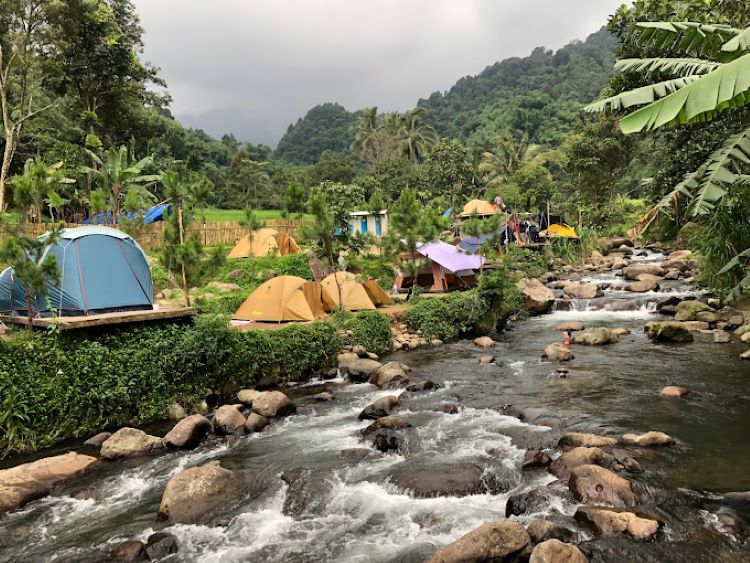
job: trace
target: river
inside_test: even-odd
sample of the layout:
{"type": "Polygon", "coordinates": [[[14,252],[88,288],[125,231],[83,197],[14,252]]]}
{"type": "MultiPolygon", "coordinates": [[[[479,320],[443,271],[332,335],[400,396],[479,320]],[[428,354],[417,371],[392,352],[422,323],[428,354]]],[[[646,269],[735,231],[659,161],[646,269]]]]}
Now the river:
{"type": "MultiPolygon", "coordinates": [[[[320,384],[294,390],[299,413],[274,424],[261,434],[243,437],[232,447],[210,440],[195,450],[106,464],[58,493],[0,518],[0,561],[100,561],[116,543],[164,529],[178,537],[179,552],[164,561],[373,562],[416,562],[485,522],[505,518],[506,501],[511,494],[542,487],[551,492],[550,502],[536,513],[514,517],[525,523],[540,515],[574,530],[593,561],[749,561],[750,555],[739,539],[721,532],[717,514],[729,509],[750,521],[748,506],[721,500],[719,492],[750,490],[750,381],[748,365],[737,358],[743,347],[737,344],[714,344],[711,335],[699,334],[691,345],[652,344],[643,332],[644,323],[656,317],[655,302],[668,294],[693,293],[683,282],[664,282],[659,293],[635,294],[622,291],[622,282],[609,272],[589,276],[608,287],[603,298],[574,302],[575,311],[558,311],[517,323],[496,338],[496,365],[479,366],[478,358],[485,353],[467,340],[388,356],[413,367],[412,379],[430,379],[445,385],[444,389],[416,394],[396,412],[414,425],[410,456],[377,453],[359,462],[343,460],[340,450],[363,447],[357,432],[368,424],[357,419],[360,410],[377,398],[400,391],[380,391],[368,384],[340,385],[333,404],[315,404],[309,396],[320,391],[320,384]],[[644,510],[664,523],[655,542],[641,543],[624,538],[595,539],[572,519],[576,507],[565,487],[553,485],[554,477],[543,470],[519,470],[526,446],[552,447],[567,429],[601,433],[661,430],[678,440],[674,446],[657,448],[623,447],[644,466],[645,472],[634,477],[650,492],[644,510]],[[229,507],[216,526],[172,525],[156,521],[155,515],[166,481],[180,470],[215,459],[230,469],[244,469],[253,481],[252,494],[229,507]],[[501,485],[504,493],[415,499],[389,482],[389,475],[401,468],[463,462],[477,463],[501,485]],[[539,361],[544,346],[561,338],[554,326],[566,320],[583,321],[587,327],[625,327],[633,332],[614,345],[589,347],[577,346],[566,379],[550,376],[557,366],[539,361]],[[307,480],[293,510],[284,507],[290,487],[279,477],[284,471],[304,467],[307,480]],[[659,399],[659,390],[666,385],[685,385],[692,393],[681,400],[659,399]],[[444,402],[462,406],[458,415],[434,410],[444,402]]],[[[636,260],[657,261],[661,256],[651,253],[636,260]]]]}

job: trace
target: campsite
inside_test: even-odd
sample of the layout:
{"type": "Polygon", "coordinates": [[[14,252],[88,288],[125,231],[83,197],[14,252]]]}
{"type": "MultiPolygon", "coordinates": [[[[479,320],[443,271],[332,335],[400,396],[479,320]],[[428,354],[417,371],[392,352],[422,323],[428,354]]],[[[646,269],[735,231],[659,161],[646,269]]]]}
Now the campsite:
{"type": "Polygon", "coordinates": [[[750,253],[750,14],[743,0],[524,2],[404,1],[258,2],[177,0],[14,0],[0,3],[0,109],[3,149],[0,170],[0,562],[201,561],[470,563],[488,561],[531,563],[746,561],[750,556],[750,253]]]}

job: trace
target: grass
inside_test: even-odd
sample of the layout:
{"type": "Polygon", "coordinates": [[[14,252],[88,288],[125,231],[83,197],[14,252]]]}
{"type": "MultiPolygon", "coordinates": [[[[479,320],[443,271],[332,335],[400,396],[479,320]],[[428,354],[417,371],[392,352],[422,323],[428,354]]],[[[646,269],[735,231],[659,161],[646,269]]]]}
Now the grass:
{"type": "MultiPolygon", "coordinates": [[[[243,210],[239,209],[205,209],[205,217],[207,222],[223,222],[232,221],[239,222],[243,217],[243,210]]],[[[256,210],[255,213],[260,220],[275,220],[281,218],[281,210],[256,210]]],[[[303,219],[309,220],[312,219],[312,215],[306,214],[303,219]]]]}

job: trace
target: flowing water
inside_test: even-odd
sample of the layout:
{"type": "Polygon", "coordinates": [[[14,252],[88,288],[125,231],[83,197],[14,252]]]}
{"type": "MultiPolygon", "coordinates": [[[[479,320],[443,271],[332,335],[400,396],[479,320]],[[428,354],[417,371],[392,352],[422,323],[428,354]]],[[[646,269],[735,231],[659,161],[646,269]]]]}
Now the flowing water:
{"type": "MultiPolygon", "coordinates": [[[[513,517],[525,523],[541,515],[574,530],[593,561],[749,561],[750,553],[742,538],[725,533],[718,516],[730,512],[750,520],[748,506],[721,500],[720,492],[750,490],[750,373],[738,357],[743,348],[736,344],[714,344],[711,335],[697,335],[695,343],[683,345],[652,344],[643,333],[644,322],[657,317],[654,302],[667,294],[686,295],[693,291],[679,282],[667,282],[658,294],[624,293],[621,279],[607,272],[590,277],[607,288],[602,298],[573,302],[574,311],[558,311],[519,323],[496,338],[497,365],[479,366],[478,357],[485,353],[466,340],[431,349],[394,353],[387,359],[403,361],[413,367],[412,377],[444,383],[444,389],[418,394],[405,401],[397,413],[413,424],[408,455],[372,453],[367,459],[355,462],[343,459],[341,449],[369,447],[360,441],[358,431],[368,424],[357,419],[360,410],[377,398],[400,391],[380,391],[367,384],[338,386],[335,404],[316,404],[309,397],[321,388],[313,384],[294,391],[299,414],[275,423],[262,434],[242,437],[233,447],[211,440],[195,450],[107,464],[55,495],[35,502],[0,519],[0,561],[100,561],[116,543],[164,529],[177,537],[180,549],[169,561],[267,561],[271,562],[374,561],[419,562],[436,549],[487,521],[505,518],[506,499],[513,494],[542,487],[552,495],[550,501],[534,513],[513,517]],[[659,430],[674,436],[678,444],[662,448],[626,448],[647,470],[636,477],[648,493],[641,510],[664,523],[655,542],[644,543],[624,538],[594,539],[572,519],[576,506],[566,489],[544,470],[519,470],[526,446],[554,447],[561,433],[570,429],[600,433],[659,430]],[[252,482],[252,493],[228,508],[213,526],[171,525],[154,519],[166,481],[180,470],[216,459],[229,469],[244,470],[252,482]],[[404,468],[463,462],[478,464],[504,489],[504,493],[418,499],[396,488],[388,476],[404,468]],[[599,347],[576,346],[567,379],[551,376],[557,366],[539,361],[544,346],[561,338],[554,326],[565,320],[583,321],[588,326],[626,327],[633,332],[618,343],[599,347]],[[681,401],[659,399],[658,390],[671,383],[688,387],[693,392],[681,401]],[[279,476],[286,470],[305,468],[303,486],[294,492],[279,476]],[[434,410],[444,402],[462,405],[459,415],[434,410]]],[[[659,260],[660,255],[649,254],[640,260],[659,260]]]]}

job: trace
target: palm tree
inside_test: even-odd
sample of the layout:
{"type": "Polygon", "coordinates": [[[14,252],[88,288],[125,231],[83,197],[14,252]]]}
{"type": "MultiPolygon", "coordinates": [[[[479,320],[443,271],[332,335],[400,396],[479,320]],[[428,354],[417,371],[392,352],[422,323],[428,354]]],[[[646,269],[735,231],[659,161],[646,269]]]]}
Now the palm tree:
{"type": "Polygon", "coordinates": [[[361,114],[354,127],[355,131],[355,136],[350,148],[354,152],[361,155],[366,155],[374,149],[373,145],[374,135],[380,125],[378,121],[377,106],[362,109],[361,114]]]}
{"type": "MultiPolygon", "coordinates": [[[[653,130],[665,126],[688,125],[708,121],[727,109],[740,107],[750,103],[750,28],[739,29],[723,24],[707,24],[692,22],[638,22],[631,31],[630,39],[635,45],[667,53],[668,57],[628,58],[618,60],[614,67],[621,72],[640,72],[648,76],[653,74],[666,75],[670,78],[612,96],[587,106],[587,111],[618,111],[643,106],[620,119],[621,130],[626,134],[653,130]]],[[[696,170],[685,177],[651,212],[652,220],[661,212],[669,214],[672,205],[684,200],[691,215],[698,217],[712,214],[750,185],[750,127],[733,134],[696,170]]],[[[718,273],[723,273],[741,264],[750,252],[734,250],[737,256],[718,273]]],[[[750,274],[735,287],[730,295],[738,295],[742,287],[750,287],[750,274]]]]}
{"type": "Polygon", "coordinates": [[[67,202],[55,191],[61,185],[75,183],[75,180],[66,177],[62,171],[63,163],[59,162],[50,167],[38,156],[25,162],[22,174],[16,176],[9,181],[14,190],[14,198],[17,206],[25,209],[32,208],[34,221],[42,221],[42,210],[45,203],[49,205],[51,215],[54,219],[53,207],[58,210],[67,202]]]}
{"type": "Polygon", "coordinates": [[[400,117],[400,122],[397,136],[403,154],[408,157],[414,166],[421,162],[429,151],[439,140],[437,133],[433,127],[424,121],[426,112],[425,108],[417,107],[407,112],[400,117]]]}
{"type": "Polygon", "coordinates": [[[517,143],[512,134],[508,133],[496,139],[496,146],[493,151],[483,152],[478,169],[482,174],[488,187],[493,187],[506,183],[521,166],[535,157],[539,149],[538,145],[530,144],[526,133],[517,143]]]}

